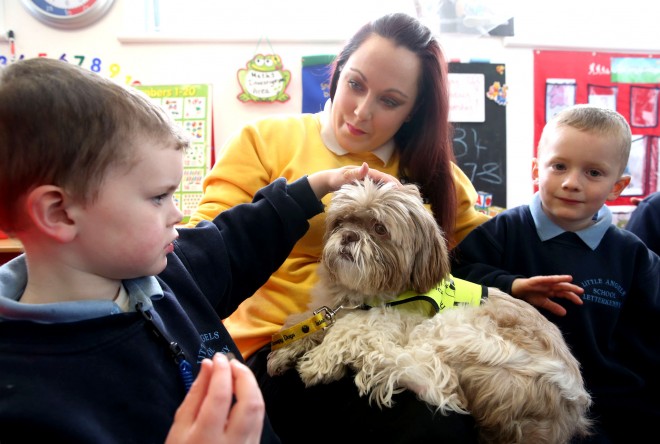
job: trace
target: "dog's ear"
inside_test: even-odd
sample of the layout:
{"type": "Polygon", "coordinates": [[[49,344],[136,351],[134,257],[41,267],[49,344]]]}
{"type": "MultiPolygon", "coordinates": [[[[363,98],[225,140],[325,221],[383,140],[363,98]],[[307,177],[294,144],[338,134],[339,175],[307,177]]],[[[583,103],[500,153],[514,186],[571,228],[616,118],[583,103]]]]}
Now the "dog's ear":
{"type": "Polygon", "coordinates": [[[417,292],[424,293],[430,290],[450,273],[450,263],[446,240],[432,215],[423,207],[424,215],[419,212],[415,212],[414,217],[418,226],[419,242],[415,255],[411,279],[413,288],[417,292]]]}
{"type": "Polygon", "coordinates": [[[424,206],[419,188],[414,184],[405,184],[401,190],[412,199],[408,209],[417,234],[415,249],[415,254],[411,278],[411,286],[413,290],[422,293],[427,292],[450,274],[450,263],[447,242],[441,229],[428,209],[424,206]]]}

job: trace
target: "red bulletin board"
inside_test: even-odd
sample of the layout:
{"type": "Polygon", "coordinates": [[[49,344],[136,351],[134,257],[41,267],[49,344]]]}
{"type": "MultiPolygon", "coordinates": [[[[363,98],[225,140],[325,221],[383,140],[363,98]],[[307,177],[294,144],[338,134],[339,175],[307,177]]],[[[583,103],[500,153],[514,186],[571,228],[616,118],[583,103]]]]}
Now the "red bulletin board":
{"type": "Polygon", "coordinates": [[[658,189],[658,141],[660,137],[659,99],[660,95],[660,54],[636,54],[583,51],[549,51],[535,50],[534,58],[534,156],[542,130],[547,120],[563,108],[572,104],[597,103],[615,109],[625,117],[631,126],[633,141],[629,166],[629,171],[633,178],[630,185],[619,199],[607,205],[629,205],[631,197],[645,196],[658,189]]]}

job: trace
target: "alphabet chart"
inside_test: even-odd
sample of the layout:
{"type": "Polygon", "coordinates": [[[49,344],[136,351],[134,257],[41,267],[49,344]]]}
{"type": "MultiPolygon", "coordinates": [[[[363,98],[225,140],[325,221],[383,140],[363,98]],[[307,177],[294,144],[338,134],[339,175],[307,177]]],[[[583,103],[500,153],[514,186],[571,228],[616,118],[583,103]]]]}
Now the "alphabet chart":
{"type": "Polygon", "coordinates": [[[172,117],[186,132],[190,136],[191,144],[184,157],[184,168],[182,181],[174,197],[178,207],[183,212],[183,219],[182,223],[186,223],[196,208],[203,194],[202,181],[212,165],[212,114],[211,100],[212,96],[211,85],[207,84],[183,84],[179,85],[136,85],[135,87],[145,93],[156,103],[168,112],[172,117]]]}

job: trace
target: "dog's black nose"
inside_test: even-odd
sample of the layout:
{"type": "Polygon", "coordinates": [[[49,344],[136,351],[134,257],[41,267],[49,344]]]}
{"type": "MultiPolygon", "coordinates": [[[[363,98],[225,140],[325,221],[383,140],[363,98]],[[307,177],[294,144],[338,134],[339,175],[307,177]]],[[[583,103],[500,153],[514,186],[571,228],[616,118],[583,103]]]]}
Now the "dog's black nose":
{"type": "Polygon", "coordinates": [[[344,245],[356,242],[359,240],[359,236],[356,232],[352,231],[347,231],[343,233],[342,238],[342,244],[344,245]]]}

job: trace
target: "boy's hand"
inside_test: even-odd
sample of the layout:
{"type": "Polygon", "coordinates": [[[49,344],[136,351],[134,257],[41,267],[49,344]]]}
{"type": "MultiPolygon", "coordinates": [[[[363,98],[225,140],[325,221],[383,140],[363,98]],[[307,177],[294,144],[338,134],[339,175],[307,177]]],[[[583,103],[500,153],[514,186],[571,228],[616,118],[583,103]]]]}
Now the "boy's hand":
{"type": "Polygon", "coordinates": [[[374,169],[370,169],[366,162],[359,166],[350,166],[329,170],[319,171],[308,176],[308,181],[314,192],[319,199],[331,192],[338,190],[342,185],[346,184],[369,177],[375,181],[388,182],[394,183],[396,187],[402,186],[398,179],[390,175],[374,169]]]}
{"type": "Polygon", "coordinates": [[[236,359],[229,361],[225,355],[217,353],[212,360],[203,359],[200,372],[183,402],[176,412],[173,424],[167,437],[166,444],[243,443],[260,443],[265,413],[265,404],[256,380],[250,369],[236,359]]]}
{"type": "Polygon", "coordinates": [[[584,294],[584,289],[576,285],[572,284],[572,276],[568,275],[552,275],[550,276],[538,276],[530,278],[519,278],[514,280],[512,286],[512,296],[524,300],[532,305],[545,309],[558,316],[564,316],[566,312],[565,308],[550,299],[558,297],[567,299],[577,305],[582,305],[583,302],[579,295],[584,294]]]}

